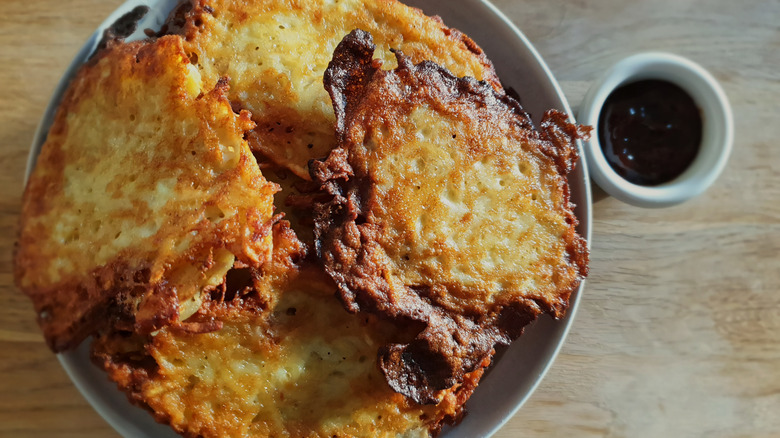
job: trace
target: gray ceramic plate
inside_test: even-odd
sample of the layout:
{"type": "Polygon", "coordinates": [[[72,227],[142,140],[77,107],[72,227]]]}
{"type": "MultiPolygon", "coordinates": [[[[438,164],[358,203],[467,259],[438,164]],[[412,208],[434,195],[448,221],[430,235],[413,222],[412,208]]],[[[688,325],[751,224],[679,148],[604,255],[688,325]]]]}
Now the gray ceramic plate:
{"type": "MultiPolygon", "coordinates": [[[[532,325],[520,339],[504,352],[484,378],[467,405],[468,414],[459,426],[443,430],[441,438],[469,438],[490,436],[506,422],[528,398],[546,373],[564,341],[577,310],[583,286],[572,297],[567,317],[557,321],[544,317],[532,325]]],[[[406,2],[420,8],[429,15],[440,15],[447,25],[462,30],[481,46],[493,62],[504,85],[518,91],[525,109],[538,119],[546,109],[554,108],[572,113],[555,79],[539,55],[521,32],[499,11],[487,1],[473,0],[413,0],[406,2]]],[[[92,365],[88,357],[88,346],[86,341],[77,350],[59,355],[60,362],[76,386],[99,414],[125,438],[172,438],[177,436],[170,428],[156,423],[148,413],[131,405],[102,372],[92,365]]],[[[86,43],[62,78],[37,131],[32,145],[28,167],[28,174],[44,140],[58,103],[72,75],[94,49],[104,29],[136,6],[146,4],[152,9],[139,24],[137,32],[130,38],[143,38],[142,29],[147,28],[158,29],[178,0],[129,0],[107,18],[86,43]]],[[[576,214],[580,221],[579,232],[590,241],[591,229],[591,200],[587,167],[580,149],[581,161],[570,177],[572,201],[577,205],[576,214]]]]}

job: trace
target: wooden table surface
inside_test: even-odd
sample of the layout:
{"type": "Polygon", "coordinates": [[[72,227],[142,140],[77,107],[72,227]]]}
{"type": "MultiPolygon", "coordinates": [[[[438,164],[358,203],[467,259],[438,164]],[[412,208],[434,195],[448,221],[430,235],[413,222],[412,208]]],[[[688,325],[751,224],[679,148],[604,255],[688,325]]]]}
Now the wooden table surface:
{"type": "MultiPolygon", "coordinates": [[[[724,173],[708,192],[684,205],[652,211],[628,206],[595,190],[591,274],[568,341],[540,388],[496,437],[543,436],[608,437],[780,437],[780,153],[780,0],[672,0],[633,2],[610,0],[579,1],[495,0],[495,4],[523,30],[549,64],[575,111],[590,83],[613,62],[636,51],[663,50],[681,54],[703,65],[721,82],[733,106],[736,132],[733,154],[724,173]]],[[[12,284],[11,256],[21,198],[24,166],[34,129],[60,76],[85,39],[122,0],[2,0],[0,14],[0,320],[0,437],[118,437],[80,396],[42,340],[30,302],[12,284]]]]}

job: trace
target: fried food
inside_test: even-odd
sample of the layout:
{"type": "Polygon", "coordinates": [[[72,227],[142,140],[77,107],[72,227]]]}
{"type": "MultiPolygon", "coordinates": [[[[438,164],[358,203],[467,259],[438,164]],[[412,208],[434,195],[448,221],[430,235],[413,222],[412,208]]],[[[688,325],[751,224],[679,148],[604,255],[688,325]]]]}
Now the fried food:
{"type": "Polygon", "coordinates": [[[371,35],[356,29],[338,47],[324,77],[335,108],[339,145],[326,160],[311,163],[312,177],[332,198],[318,205],[315,220],[316,249],[348,310],[388,315],[402,325],[414,321],[425,327],[411,342],[395,341],[382,347],[379,363],[391,387],[420,403],[435,403],[435,392],[459,383],[465,374],[479,367],[497,344],[506,344],[521,334],[523,327],[544,311],[558,318],[565,311],[570,296],[587,272],[588,249],[577,232],[566,177],[577,159],[575,140],[586,133],[586,129],[570,124],[564,114],[552,110],[545,115],[540,130],[535,130],[530,119],[515,100],[472,78],[459,78],[430,60],[419,63],[397,51],[397,69],[384,71],[376,60],[371,35]]]}
{"type": "Polygon", "coordinates": [[[93,334],[92,358],[131,400],[184,436],[371,437],[432,436],[464,415],[464,406],[491,361],[497,344],[508,344],[541,312],[560,316],[587,268],[587,246],[577,234],[565,178],[577,159],[573,142],[585,132],[556,111],[548,113],[538,131],[516,101],[506,96],[486,55],[465,35],[394,0],[188,0],[176,9],[158,35],[142,42],[121,43],[145,7],[134,8],[106,32],[97,52],[79,72],[65,95],[24,196],[20,240],[14,263],[17,285],[32,298],[49,345],[57,352],[72,347],[93,334]]]}
{"type": "Polygon", "coordinates": [[[204,90],[198,70],[192,66],[179,36],[166,36],[153,42],[111,43],[81,68],[65,94],[31,176],[23,198],[19,244],[15,257],[15,276],[18,287],[32,298],[49,347],[58,352],[75,346],[87,336],[106,325],[126,325],[143,334],[184,320],[199,308],[202,293],[218,286],[234,263],[257,268],[270,257],[273,196],[278,187],[264,179],[243,135],[254,126],[247,111],[236,116],[227,99],[227,82],[219,81],[204,90]]]}
{"type": "Polygon", "coordinates": [[[420,406],[389,389],[375,362],[377,348],[393,337],[410,335],[372,316],[362,317],[346,313],[334,295],[334,287],[319,267],[313,266],[299,268],[303,247],[283,221],[274,228],[274,259],[255,274],[255,285],[234,294],[229,290],[214,295],[193,318],[206,324],[217,324],[222,328],[208,333],[191,333],[168,327],[145,339],[114,334],[100,337],[93,346],[93,358],[129,396],[130,400],[152,411],[158,421],[170,424],[177,432],[190,437],[364,437],[428,436],[460,415],[463,405],[481,376],[482,368],[469,375],[464,384],[439,393],[437,405],[420,406]],[[263,296],[275,296],[277,300],[266,302],[263,296]]]}
{"type": "Polygon", "coordinates": [[[254,0],[192,0],[175,9],[163,31],[185,35],[190,57],[200,70],[206,85],[213,84],[226,75],[230,78],[229,99],[238,107],[250,110],[257,125],[248,138],[252,149],[263,153],[265,157],[308,180],[307,162],[311,159],[325,157],[335,145],[333,129],[334,115],[328,96],[322,85],[322,77],[335,47],[347,33],[358,27],[373,33],[379,47],[375,55],[391,67],[394,61],[390,48],[399,48],[417,62],[428,59],[443,65],[459,76],[471,76],[491,82],[498,90],[500,85],[492,66],[480,48],[470,39],[458,31],[447,27],[437,18],[432,18],[395,0],[254,0]]]}

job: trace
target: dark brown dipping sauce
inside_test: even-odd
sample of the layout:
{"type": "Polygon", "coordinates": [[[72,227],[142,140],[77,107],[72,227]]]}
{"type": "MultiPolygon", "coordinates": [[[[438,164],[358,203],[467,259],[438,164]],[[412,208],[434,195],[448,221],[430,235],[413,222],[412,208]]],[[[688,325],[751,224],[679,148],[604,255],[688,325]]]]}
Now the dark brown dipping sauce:
{"type": "Polygon", "coordinates": [[[599,118],[598,127],[599,140],[606,159],[614,170],[627,180],[635,184],[650,186],[658,185],[672,180],[686,170],[698,153],[702,136],[702,120],[700,112],[692,98],[681,88],[669,82],[658,80],[643,80],[619,87],[606,99],[599,118]]]}

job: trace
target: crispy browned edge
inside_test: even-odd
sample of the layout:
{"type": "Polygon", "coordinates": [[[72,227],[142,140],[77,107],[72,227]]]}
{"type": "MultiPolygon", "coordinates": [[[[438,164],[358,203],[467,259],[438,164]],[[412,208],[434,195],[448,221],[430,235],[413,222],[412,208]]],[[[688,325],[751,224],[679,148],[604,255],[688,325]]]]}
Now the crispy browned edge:
{"type": "MultiPolygon", "coordinates": [[[[215,10],[211,0],[182,0],[172,11],[157,35],[166,35],[173,34],[182,36],[187,40],[192,40],[196,34],[202,31],[201,27],[205,16],[215,14],[215,10]]],[[[478,45],[464,33],[454,28],[448,27],[439,16],[432,16],[431,19],[436,22],[443,34],[456,44],[461,43],[470,52],[475,55],[479,62],[484,68],[483,80],[491,84],[495,89],[503,92],[503,88],[492,62],[478,45]]],[[[266,114],[255,112],[252,119],[257,124],[256,128],[248,133],[247,139],[252,150],[261,155],[267,160],[283,166],[285,164],[260,145],[260,138],[271,135],[280,135],[271,133],[277,121],[265,120],[266,114]]],[[[301,116],[293,114],[287,114],[287,125],[294,125],[296,117],[301,116]]],[[[394,3],[408,6],[397,0],[374,0],[383,3],[394,3]]],[[[409,7],[413,12],[421,16],[426,16],[419,8],[409,7]]],[[[235,106],[240,107],[240,102],[234,102],[235,106]]],[[[285,141],[283,138],[277,141],[285,141]]]]}
{"type": "MultiPolygon", "coordinates": [[[[144,388],[158,370],[158,366],[154,359],[145,351],[145,338],[126,340],[123,335],[115,333],[93,343],[90,356],[93,364],[104,371],[125,395],[130,403],[149,412],[158,423],[171,426],[172,417],[167,413],[155,411],[144,399],[144,388]],[[126,343],[138,343],[137,349],[132,351],[118,352],[126,343]]],[[[477,369],[465,375],[462,384],[452,389],[450,403],[455,407],[453,412],[434,417],[428,427],[431,437],[436,437],[445,425],[455,426],[460,423],[467,413],[466,403],[473,393],[490,364],[490,359],[486,359],[477,369]]],[[[199,316],[203,318],[209,318],[218,323],[222,323],[218,318],[228,318],[239,307],[246,306],[246,302],[236,302],[236,304],[215,304],[221,308],[215,311],[223,315],[217,316],[209,308],[213,306],[209,303],[201,312],[199,316]]],[[[174,428],[175,432],[187,438],[202,438],[201,434],[181,428],[174,428]]]]}
{"type": "MultiPolygon", "coordinates": [[[[308,275],[326,282],[330,281],[315,260],[306,259],[307,246],[298,240],[287,221],[282,220],[274,224],[274,247],[284,249],[275,253],[273,264],[267,264],[259,269],[251,268],[232,284],[223,284],[209,294],[202,307],[186,324],[167,329],[195,333],[209,332],[221,329],[224,322],[231,320],[243,320],[249,317],[259,317],[268,310],[268,294],[285,285],[300,275],[308,275]]],[[[126,396],[131,403],[149,412],[158,423],[169,425],[173,422],[170,414],[154,410],[145,399],[144,390],[146,385],[154,379],[159,367],[149,352],[152,335],[142,335],[128,331],[111,330],[97,336],[91,347],[90,356],[93,364],[105,371],[109,377],[126,396]]],[[[444,425],[457,425],[467,413],[465,404],[472,394],[492,360],[493,352],[474,370],[464,376],[463,382],[447,391],[447,405],[454,409],[449,412],[443,412],[429,419],[429,431],[433,437],[438,435],[444,425]]],[[[202,435],[189,430],[176,427],[174,431],[186,437],[197,438],[202,435]]],[[[414,403],[409,399],[404,403],[414,403]]]]}
{"type": "MultiPolygon", "coordinates": [[[[38,322],[43,331],[47,344],[52,351],[61,352],[74,348],[90,335],[107,327],[126,328],[136,325],[141,325],[152,331],[165,325],[178,323],[178,300],[175,292],[164,282],[152,284],[150,280],[150,265],[131,267],[124,263],[112,262],[87,273],[81,280],[55,285],[48,289],[23,290],[34,302],[38,322]],[[50,309],[58,309],[57,313],[63,315],[82,315],[77,318],[52,318],[50,309]],[[143,296],[143,303],[139,309],[131,309],[127,306],[143,296]]],[[[19,219],[18,236],[14,249],[14,276],[16,284],[20,284],[20,279],[28,264],[41,262],[26,256],[25,247],[32,247],[21,231],[26,217],[37,213],[45,207],[43,203],[48,186],[30,179],[23,195],[23,208],[19,219]]],[[[111,51],[121,51],[131,53],[139,60],[152,55],[153,47],[146,44],[152,40],[124,43],[121,36],[115,37],[107,31],[102,45],[82,67],[78,72],[78,76],[94,76],[99,73],[94,68],[100,59],[111,51]]],[[[70,86],[66,91],[54,118],[50,132],[60,132],[67,129],[67,115],[80,98],[70,86]]],[[[227,101],[227,80],[222,78],[209,93],[227,101]]],[[[272,226],[280,217],[273,218],[257,230],[257,239],[269,234],[272,226]]],[[[142,17],[130,12],[119,20],[137,20],[142,17]]],[[[194,247],[187,253],[188,258],[202,252],[204,248],[194,247]]],[[[58,145],[47,145],[55,158],[59,152],[58,145]]],[[[206,263],[210,263],[214,254],[209,251],[206,263]]],[[[215,240],[225,241],[225,236],[216,235],[215,240]]],[[[249,113],[243,113],[241,117],[249,117],[249,113]]],[[[153,65],[149,69],[159,68],[153,65]]],[[[149,75],[156,74],[150,70],[149,75]]]]}
{"type": "MultiPolygon", "coordinates": [[[[42,307],[36,305],[37,320],[43,331],[48,346],[54,353],[73,348],[93,332],[100,325],[96,320],[113,304],[100,295],[100,285],[109,282],[116,271],[129,273],[124,284],[121,288],[126,294],[136,289],[137,284],[143,283],[148,274],[148,270],[130,272],[126,266],[108,266],[92,272],[86,285],[73,285],[78,299],[57,303],[66,308],[69,313],[73,312],[82,315],[79,319],[63,325],[46,322],[47,312],[42,307]]],[[[90,65],[94,65],[107,48],[118,44],[135,30],[137,22],[148,12],[149,8],[145,6],[139,6],[121,17],[105,30],[96,50],[92,53],[84,66],[77,74],[82,74],[90,65]]],[[[22,200],[33,198],[35,202],[23,202],[17,228],[17,236],[13,250],[13,272],[15,284],[19,285],[24,268],[20,253],[24,243],[22,237],[23,223],[29,209],[34,210],[42,208],[40,202],[47,187],[34,188],[28,180],[23,195],[22,200]]],[[[50,131],[62,131],[67,129],[65,119],[70,105],[76,98],[73,87],[69,87],[64,94],[53,119],[50,131]]],[[[38,295],[48,294],[61,295],[56,289],[38,295]]],[[[25,291],[35,303],[33,294],[25,291]]]]}
{"type": "MultiPolygon", "coordinates": [[[[570,295],[579,286],[579,279],[559,294],[563,298],[558,305],[525,298],[488,314],[474,315],[451,314],[424,297],[425,293],[408,287],[403,293],[394,293],[377,260],[377,249],[365,242],[377,241],[377,228],[363,225],[370,210],[371,182],[356,174],[348,159],[348,126],[366,94],[378,91],[374,75],[395,75],[397,83],[429,90],[458,90],[450,99],[472,99],[485,106],[504,105],[512,109],[516,117],[515,121],[542,144],[542,152],[553,161],[564,181],[578,158],[574,141],[587,133],[587,129],[569,123],[566,115],[556,111],[546,112],[539,132],[534,129],[530,118],[513,98],[497,92],[487,84],[470,78],[458,78],[442,67],[428,61],[413,65],[409,59],[397,51],[398,69],[384,72],[372,58],[375,47],[368,33],[356,29],[339,44],[324,77],[324,83],[332,99],[337,118],[336,127],[339,145],[326,160],[310,162],[311,176],[331,198],[315,205],[315,248],[327,271],[337,284],[342,301],[350,312],[365,311],[382,314],[401,323],[421,323],[425,328],[410,344],[390,344],[379,352],[380,365],[391,388],[421,403],[435,403],[437,391],[459,383],[465,374],[477,368],[497,344],[507,344],[521,334],[524,327],[544,311],[558,317],[564,314],[570,295]]],[[[577,221],[570,202],[568,185],[564,184],[563,197],[569,231],[564,237],[571,262],[578,268],[581,280],[587,273],[588,252],[586,243],[576,232],[577,221]]]]}
{"type": "MultiPolygon", "coordinates": [[[[177,34],[190,40],[198,30],[203,14],[213,14],[214,10],[209,0],[180,0],[179,4],[173,9],[157,35],[177,34]]],[[[464,33],[455,28],[448,27],[438,15],[429,17],[437,22],[442,32],[453,41],[463,43],[465,47],[477,57],[479,61],[485,68],[485,76],[483,80],[492,84],[497,91],[502,89],[501,83],[492,62],[487,56],[479,45],[464,33]]],[[[424,12],[420,8],[410,7],[415,13],[424,16],[424,12]]],[[[409,6],[397,0],[376,0],[391,3],[397,3],[409,6]]]]}
{"type": "MultiPolygon", "coordinates": [[[[287,221],[281,220],[272,225],[275,249],[273,261],[258,268],[237,264],[228,274],[225,282],[207,294],[201,307],[186,323],[169,327],[168,330],[196,334],[221,330],[224,322],[230,320],[242,320],[263,314],[268,309],[269,301],[277,297],[268,296],[281,284],[286,284],[298,275],[301,264],[307,253],[307,246],[299,241],[287,221]],[[238,273],[237,269],[245,270],[238,273]]],[[[109,377],[126,396],[131,403],[148,411],[159,423],[171,425],[172,418],[168,414],[154,410],[145,400],[144,387],[158,372],[159,366],[149,352],[153,335],[134,332],[131,327],[126,330],[110,327],[95,336],[90,349],[92,363],[105,371],[109,377]]],[[[176,432],[185,436],[195,438],[201,436],[175,427],[176,432]]]]}

